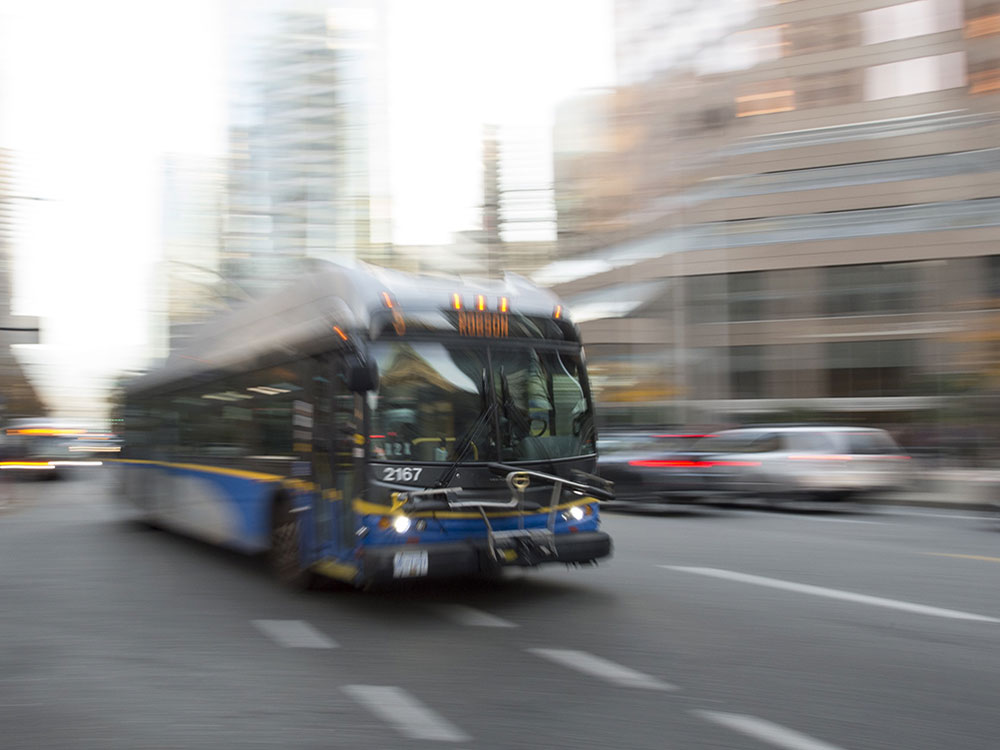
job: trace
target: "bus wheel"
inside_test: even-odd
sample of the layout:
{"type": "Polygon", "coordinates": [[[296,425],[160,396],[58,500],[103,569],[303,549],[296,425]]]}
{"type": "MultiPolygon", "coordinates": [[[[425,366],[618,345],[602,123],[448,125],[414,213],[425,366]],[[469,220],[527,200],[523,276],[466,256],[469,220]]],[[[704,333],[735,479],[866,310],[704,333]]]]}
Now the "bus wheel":
{"type": "Polygon", "coordinates": [[[271,525],[269,563],[274,576],[284,585],[294,589],[306,590],[311,587],[313,580],[312,572],[303,567],[301,556],[301,537],[299,519],[292,513],[288,500],[280,499],[275,502],[271,525]]]}

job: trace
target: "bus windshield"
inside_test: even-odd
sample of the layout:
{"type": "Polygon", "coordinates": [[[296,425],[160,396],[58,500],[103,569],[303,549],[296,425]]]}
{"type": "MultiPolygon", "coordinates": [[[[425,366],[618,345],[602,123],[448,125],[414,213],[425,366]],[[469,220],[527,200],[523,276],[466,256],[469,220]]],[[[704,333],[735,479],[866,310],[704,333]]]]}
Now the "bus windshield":
{"type": "Polygon", "coordinates": [[[370,395],[372,459],[379,461],[451,462],[460,457],[470,461],[525,461],[575,457],[594,453],[593,413],[581,380],[582,366],[578,355],[525,344],[489,344],[460,341],[381,342],[372,347],[380,372],[379,390],[370,395]]]}

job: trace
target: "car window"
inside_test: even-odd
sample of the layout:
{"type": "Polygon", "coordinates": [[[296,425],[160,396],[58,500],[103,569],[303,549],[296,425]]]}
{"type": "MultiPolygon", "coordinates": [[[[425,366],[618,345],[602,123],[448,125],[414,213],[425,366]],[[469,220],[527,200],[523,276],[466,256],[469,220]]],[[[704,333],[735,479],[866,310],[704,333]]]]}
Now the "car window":
{"type": "Polygon", "coordinates": [[[710,435],[697,441],[693,446],[693,450],[716,453],[733,453],[748,452],[760,434],[756,432],[749,433],[745,432],[731,432],[710,435]]]}
{"type": "Polygon", "coordinates": [[[869,455],[886,454],[896,454],[900,452],[899,448],[887,433],[875,430],[848,433],[847,438],[848,452],[854,454],[865,454],[869,455]]]}
{"type": "Polygon", "coordinates": [[[607,454],[620,453],[629,453],[655,449],[651,441],[632,438],[617,438],[605,439],[603,438],[598,440],[598,450],[603,453],[607,454]]]}
{"type": "Polygon", "coordinates": [[[821,452],[830,453],[835,450],[835,443],[830,435],[818,431],[814,432],[790,432],[785,436],[790,450],[806,452],[821,452]]]}
{"type": "Polygon", "coordinates": [[[749,447],[749,452],[758,453],[774,452],[782,450],[783,446],[782,436],[774,433],[770,433],[759,436],[749,447]]]}

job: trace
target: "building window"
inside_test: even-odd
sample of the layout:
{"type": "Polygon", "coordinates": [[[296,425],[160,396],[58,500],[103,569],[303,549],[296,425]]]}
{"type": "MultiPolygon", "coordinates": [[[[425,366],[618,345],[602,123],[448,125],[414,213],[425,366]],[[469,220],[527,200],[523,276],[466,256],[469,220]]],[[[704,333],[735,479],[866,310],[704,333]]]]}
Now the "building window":
{"type": "Polygon", "coordinates": [[[694,111],[683,112],[679,114],[670,134],[681,137],[697,136],[707,131],[716,130],[724,127],[732,121],[733,117],[732,106],[728,103],[721,106],[707,107],[694,111]]]}
{"type": "Polygon", "coordinates": [[[822,386],[816,382],[816,359],[819,355],[814,344],[777,344],[769,346],[768,361],[770,368],[770,387],[775,397],[784,398],[812,398],[824,395],[815,391],[822,386]]]}
{"type": "Polygon", "coordinates": [[[993,59],[969,65],[969,94],[986,94],[1000,91],[1000,59],[993,59]]]}
{"type": "Polygon", "coordinates": [[[781,26],[784,54],[789,55],[811,54],[825,52],[857,46],[858,42],[858,19],[856,14],[846,14],[837,16],[828,16],[781,26]]]}
{"type": "Polygon", "coordinates": [[[991,255],[986,257],[986,283],[987,293],[989,297],[995,300],[1000,299],[1000,255],[991,255]]]}
{"type": "Polygon", "coordinates": [[[726,309],[727,286],[725,276],[721,274],[711,275],[690,276],[686,278],[684,298],[686,301],[688,318],[692,324],[713,323],[721,322],[725,319],[726,309]]]}
{"type": "Polygon", "coordinates": [[[766,319],[766,304],[765,277],[764,272],[729,273],[727,277],[728,297],[728,316],[730,321],[748,321],[766,319]]]}
{"type": "Polygon", "coordinates": [[[859,99],[860,81],[858,71],[856,69],[830,72],[800,77],[796,80],[797,106],[801,109],[840,105],[850,103],[859,99]]]}
{"type": "Polygon", "coordinates": [[[915,58],[865,68],[865,100],[876,100],[917,94],[965,86],[966,82],[965,59],[965,52],[955,52],[941,55],[915,58]]]}
{"type": "Polygon", "coordinates": [[[921,289],[918,263],[896,263],[837,266],[824,268],[824,282],[823,293],[825,300],[824,310],[827,316],[894,314],[918,311],[921,289]]]}
{"type": "Polygon", "coordinates": [[[736,117],[744,117],[792,111],[796,109],[795,92],[789,79],[779,79],[779,80],[759,82],[747,86],[741,94],[736,97],[736,117]]]}
{"type": "Polygon", "coordinates": [[[967,4],[965,15],[965,37],[974,38],[1000,34],[1000,0],[988,0],[984,2],[977,2],[971,0],[967,4]]]}
{"type": "Polygon", "coordinates": [[[911,339],[901,340],[835,342],[827,345],[827,374],[829,395],[833,397],[869,397],[910,395],[914,380],[913,376],[916,359],[916,341],[911,339]]]}
{"type": "Polygon", "coordinates": [[[730,398],[765,398],[764,394],[766,371],[763,346],[734,346],[729,348],[730,398]]]}
{"type": "Polygon", "coordinates": [[[962,27],[962,7],[961,0],[918,0],[876,9],[860,13],[863,45],[876,44],[901,39],[937,33],[962,27]]]}
{"type": "Polygon", "coordinates": [[[784,34],[787,24],[775,26],[763,27],[735,33],[726,40],[725,52],[734,58],[732,69],[743,69],[782,58],[790,53],[790,42],[786,39],[784,34]]]}

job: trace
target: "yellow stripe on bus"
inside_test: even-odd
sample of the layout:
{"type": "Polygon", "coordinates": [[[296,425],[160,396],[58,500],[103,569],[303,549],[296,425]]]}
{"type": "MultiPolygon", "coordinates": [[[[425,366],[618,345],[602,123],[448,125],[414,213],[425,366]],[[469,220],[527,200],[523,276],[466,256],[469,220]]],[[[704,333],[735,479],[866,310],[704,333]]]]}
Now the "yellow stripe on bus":
{"type": "Polygon", "coordinates": [[[257,480],[262,481],[280,481],[287,478],[279,475],[204,465],[147,460],[123,459],[117,459],[116,463],[122,463],[184,469],[257,480]]]}

